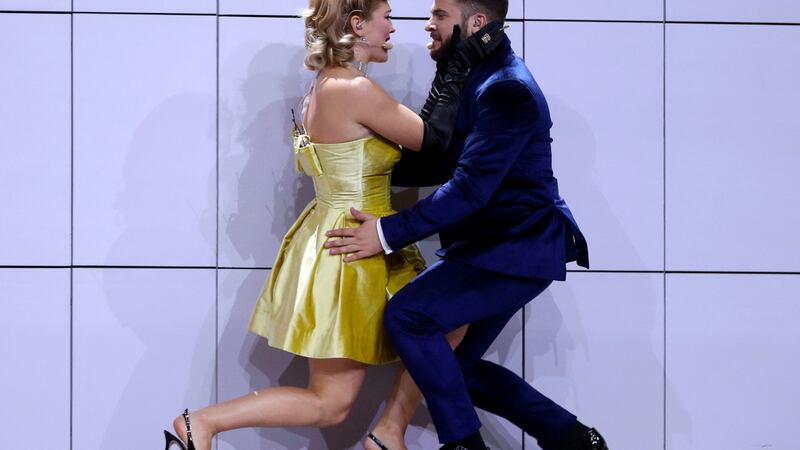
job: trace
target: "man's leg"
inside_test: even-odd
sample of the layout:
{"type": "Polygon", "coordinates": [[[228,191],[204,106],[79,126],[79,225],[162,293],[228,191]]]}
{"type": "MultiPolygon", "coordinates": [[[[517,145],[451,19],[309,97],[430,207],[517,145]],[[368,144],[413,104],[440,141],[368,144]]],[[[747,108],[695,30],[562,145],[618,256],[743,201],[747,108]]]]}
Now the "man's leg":
{"type": "Polygon", "coordinates": [[[518,310],[514,310],[506,313],[488,318],[470,325],[466,336],[455,352],[463,373],[470,396],[475,406],[496,415],[507,419],[535,438],[544,450],[556,449],[578,421],[575,416],[539,392],[516,374],[504,367],[482,359],[491,344],[518,310]]]}
{"type": "MultiPolygon", "coordinates": [[[[551,283],[547,280],[534,280],[500,274],[453,261],[440,261],[403,288],[389,301],[385,314],[385,326],[395,348],[424,395],[441,442],[448,443],[458,441],[477,432],[480,427],[459,362],[445,339],[445,334],[467,323],[477,323],[490,317],[502,317],[507,321],[511,314],[540,293],[551,283]]],[[[482,340],[487,348],[499,331],[492,336],[486,333],[482,340]]]]}

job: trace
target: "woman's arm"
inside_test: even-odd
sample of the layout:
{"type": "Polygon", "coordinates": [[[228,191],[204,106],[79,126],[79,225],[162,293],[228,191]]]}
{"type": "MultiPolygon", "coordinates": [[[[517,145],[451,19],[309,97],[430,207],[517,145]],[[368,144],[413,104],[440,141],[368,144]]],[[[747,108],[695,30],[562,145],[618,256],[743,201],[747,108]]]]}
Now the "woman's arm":
{"type": "Polygon", "coordinates": [[[359,99],[357,104],[353,105],[355,110],[355,120],[383,137],[408,149],[417,151],[421,148],[424,134],[424,124],[422,119],[413,111],[397,101],[376,83],[366,78],[355,79],[355,97],[359,99]]]}

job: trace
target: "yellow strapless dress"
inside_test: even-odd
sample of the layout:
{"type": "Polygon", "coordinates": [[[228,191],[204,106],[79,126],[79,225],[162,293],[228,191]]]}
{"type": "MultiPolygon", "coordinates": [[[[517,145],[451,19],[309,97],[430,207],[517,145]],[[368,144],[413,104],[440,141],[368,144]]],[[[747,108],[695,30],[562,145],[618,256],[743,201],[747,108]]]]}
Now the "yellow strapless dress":
{"type": "Polygon", "coordinates": [[[424,261],[415,245],[389,255],[382,254],[350,263],[344,263],[342,255],[332,256],[323,247],[326,230],[360,225],[350,214],[350,207],[381,217],[393,213],[390,202],[390,179],[392,167],[400,160],[400,147],[377,136],[338,144],[301,144],[301,136],[295,136],[295,150],[298,167],[313,178],[316,195],[284,237],[271,273],[260,294],[249,327],[250,331],[267,338],[271,346],[311,358],[345,358],[369,364],[383,364],[397,359],[383,328],[383,313],[386,302],[400,289],[426,267],[424,261]]]}

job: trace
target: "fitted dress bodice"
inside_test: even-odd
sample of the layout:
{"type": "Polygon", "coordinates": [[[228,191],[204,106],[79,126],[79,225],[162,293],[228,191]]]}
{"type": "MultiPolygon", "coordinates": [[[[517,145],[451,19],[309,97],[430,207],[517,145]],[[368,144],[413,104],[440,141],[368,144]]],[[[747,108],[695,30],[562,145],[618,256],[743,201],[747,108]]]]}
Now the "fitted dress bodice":
{"type": "MultiPolygon", "coordinates": [[[[391,168],[399,161],[401,154],[398,146],[378,137],[373,136],[353,141],[336,144],[311,144],[319,162],[319,170],[307,172],[313,179],[316,195],[317,204],[322,207],[333,209],[347,209],[353,207],[371,214],[380,214],[392,211],[390,197],[391,168]]],[[[298,155],[298,158],[310,157],[305,155],[298,155]]]]}

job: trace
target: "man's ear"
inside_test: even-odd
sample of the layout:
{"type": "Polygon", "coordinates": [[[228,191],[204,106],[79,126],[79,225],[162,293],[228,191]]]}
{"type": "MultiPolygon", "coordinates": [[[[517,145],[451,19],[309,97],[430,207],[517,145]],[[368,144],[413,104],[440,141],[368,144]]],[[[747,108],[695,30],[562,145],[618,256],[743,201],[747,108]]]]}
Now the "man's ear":
{"type": "Polygon", "coordinates": [[[473,15],[468,19],[467,23],[468,31],[468,35],[473,34],[488,24],[488,19],[485,13],[480,12],[473,15]]]}

